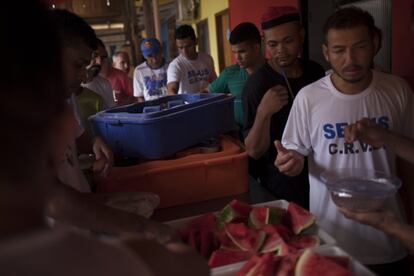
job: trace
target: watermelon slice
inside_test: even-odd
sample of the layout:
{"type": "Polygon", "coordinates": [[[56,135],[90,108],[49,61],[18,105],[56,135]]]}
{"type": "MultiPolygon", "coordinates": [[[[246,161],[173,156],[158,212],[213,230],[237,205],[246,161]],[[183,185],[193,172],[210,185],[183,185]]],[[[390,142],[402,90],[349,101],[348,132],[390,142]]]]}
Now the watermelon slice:
{"type": "Polygon", "coordinates": [[[288,242],[289,245],[297,249],[301,249],[310,248],[314,247],[320,244],[320,240],[318,236],[314,235],[299,235],[291,238],[288,242]]]}
{"type": "Polygon", "coordinates": [[[252,257],[253,256],[253,252],[245,251],[233,251],[221,250],[217,250],[212,253],[212,254],[209,259],[208,264],[211,268],[231,264],[238,262],[245,261],[252,257]]]}
{"type": "Polygon", "coordinates": [[[242,202],[235,199],[232,201],[221,210],[217,216],[217,219],[218,225],[221,229],[223,227],[225,223],[236,222],[240,222],[247,221],[247,219],[252,208],[251,206],[243,202],[242,202]]]}
{"type": "Polygon", "coordinates": [[[316,253],[309,249],[306,249],[300,257],[296,266],[295,272],[295,276],[315,276],[313,275],[322,276],[348,276],[352,275],[351,272],[334,262],[317,253],[316,253]]]}
{"type": "Polygon", "coordinates": [[[290,225],[294,233],[297,234],[301,233],[303,230],[313,225],[315,221],[315,216],[305,209],[296,204],[292,202],[290,202],[287,209],[288,216],[290,221],[290,225]]]}
{"type": "Polygon", "coordinates": [[[276,224],[280,223],[285,212],[283,209],[274,207],[254,207],[251,211],[249,215],[249,225],[250,225],[255,228],[259,229],[266,225],[267,224],[276,224]]]}
{"type": "Polygon", "coordinates": [[[294,247],[284,242],[279,246],[277,253],[277,255],[282,256],[286,256],[292,254],[297,254],[298,250],[294,247]]]}
{"type": "Polygon", "coordinates": [[[250,251],[257,252],[261,247],[266,237],[266,233],[262,231],[258,231],[253,229],[249,229],[247,226],[242,223],[233,223],[225,225],[225,231],[228,236],[241,250],[246,251],[250,251]]]}
{"type": "Polygon", "coordinates": [[[299,254],[290,254],[279,258],[281,258],[281,259],[278,266],[276,267],[274,276],[275,275],[280,276],[288,276],[293,275],[296,265],[297,262],[299,258],[299,254]]]}
{"type": "Polygon", "coordinates": [[[200,254],[206,258],[207,259],[209,258],[213,251],[219,247],[219,245],[215,237],[214,233],[209,230],[200,230],[200,243],[199,250],[200,254]]]}
{"type": "Polygon", "coordinates": [[[273,232],[275,233],[267,234],[267,235],[266,239],[261,249],[260,250],[261,253],[272,252],[276,252],[282,249],[281,248],[281,247],[284,242],[283,240],[277,232],[273,232]]]}
{"type": "Polygon", "coordinates": [[[275,232],[279,234],[282,239],[287,242],[289,240],[294,236],[294,233],[290,229],[285,226],[280,224],[281,225],[267,225],[262,229],[267,233],[271,233],[269,234],[275,233],[275,232]]]}
{"type": "Polygon", "coordinates": [[[237,274],[237,276],[251,276],[255,275],[266,276],[273,276],[274,274],[274,262],[273,255],[269,253],[267,253],[260,257],[256,256],[254,256],[241,268],[237,274]]]}

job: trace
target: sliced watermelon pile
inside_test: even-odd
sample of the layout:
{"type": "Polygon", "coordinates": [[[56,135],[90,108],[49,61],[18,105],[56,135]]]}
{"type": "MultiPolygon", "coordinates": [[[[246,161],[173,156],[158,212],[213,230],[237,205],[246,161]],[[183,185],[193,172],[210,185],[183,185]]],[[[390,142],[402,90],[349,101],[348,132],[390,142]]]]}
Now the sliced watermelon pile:
{"type": "Polygon", "coordinates": [[[254,256],[266,255],[268,252],[270,255],[291,256],[301,250],[319,245],[320,241],[318,237],[314,235],[302,234],[303,230],[311,226],[315,221],[315,217],[310,213],[296,204],[290,202],[286,210],[281,208],[264,206],[262,207],[255,207],[239,201],[233,200],[227,205],[217,214],[209,213],[196,218],[189,222],[186,228],[179,230],[183,241],[187,243],[197,250],[202,255],[207,258],[210,267],[216,267],[241,261],[245,261],[254,256]]]}
{"type": "Polygon", "coordinates": [[[275,275],[280,276],[284,275],[307,276],[349,276],[353,274],[349,271],[349,265],[350,259],[346,256],[323,256],[315,252],[310,249],[306,249],[303,253],[293,253],[283,256],[273,255],[269,253],[266,253],[261,256],[254,256],[249,259],[238,272],[236,276],[271,276],[275,275]]]}

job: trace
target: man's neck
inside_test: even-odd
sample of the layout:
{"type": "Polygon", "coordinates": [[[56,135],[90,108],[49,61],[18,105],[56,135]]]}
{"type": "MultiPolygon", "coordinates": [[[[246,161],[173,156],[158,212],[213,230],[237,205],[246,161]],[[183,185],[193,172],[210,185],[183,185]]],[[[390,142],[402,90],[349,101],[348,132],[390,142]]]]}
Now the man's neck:
{"type": "Polygon", "coordinates": [[[372,71],[369,71],[369,74],[360,81],[355,83],[345,81],[345,80],[340,77],[335,73],[334,72],[331,76],[331,80],[333,84],[337,90],[344,94],[352,95],[360,93],[366,89],[368,88],[372,81],[373,75],[372,71]]]}
{"type": "Polygon", "coordinates": [[[299,78],[302,74],[303,73],[302,66],[298,59],[296,59],[294,63],[289,66],[285,67],[281,67],[276,64],[272,59],[269,59],[268,64],[277,72],[282,75],[284,74],[289,78],[299,78]]]}
{"type": "Polygon", "coordinates": [[[259,58],[258,56],[257,62],[253,65],[251,66],[246,68],[246,70],[248,74],[249,75],[250,75],[263,65],[265,62],[265,60],[263,56],[261,54],[259,58]]]}
{"type": "Polygon", "coordinates": [[[190,57],[183,56],[187,59],[190,60],[196,60],[198,57],[198,52],[196,52],[194,56],[190,57]]]}

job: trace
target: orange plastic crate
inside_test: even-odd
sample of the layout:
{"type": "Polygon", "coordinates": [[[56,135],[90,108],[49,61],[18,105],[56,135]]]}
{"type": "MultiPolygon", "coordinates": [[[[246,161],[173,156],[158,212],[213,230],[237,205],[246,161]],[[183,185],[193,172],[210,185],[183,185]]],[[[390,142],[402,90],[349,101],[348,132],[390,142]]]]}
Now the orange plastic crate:
{"type": "Polygon", "coordinates": [[[146,162],[138,165],[127,167],[114,167],[109,176],[97,184],[97,192],[117,192],[140,191],[152,192],[159,195],[161,202],[159,208],[168,207],[202,201],[226,196],[235,195],[247,192],[248,188],[248,166],[247,155],[243,148],[231,137],[223,136],[220,141],[222,150],[218,152],[201,154],[193,154],[180,158],[169,160],[159,160],[146,162]]]}

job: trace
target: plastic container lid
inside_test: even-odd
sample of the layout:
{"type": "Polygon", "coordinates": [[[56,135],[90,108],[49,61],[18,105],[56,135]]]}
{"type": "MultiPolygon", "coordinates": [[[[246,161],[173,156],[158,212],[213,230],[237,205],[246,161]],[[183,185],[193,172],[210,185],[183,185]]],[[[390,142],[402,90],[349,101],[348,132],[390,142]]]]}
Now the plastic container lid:
{"type": "Polygon", "coordinates": [[[343,192],[355,197],[374,198],[381,198],[393,196],[401,185],[401,181],[396,177],[380,171],[352,168],[343,168],[339,169],[336,169],[324,171],[321,175],[321,179],[330,191],[343,192]]]}

